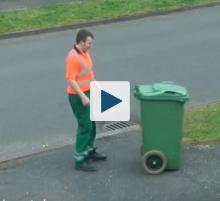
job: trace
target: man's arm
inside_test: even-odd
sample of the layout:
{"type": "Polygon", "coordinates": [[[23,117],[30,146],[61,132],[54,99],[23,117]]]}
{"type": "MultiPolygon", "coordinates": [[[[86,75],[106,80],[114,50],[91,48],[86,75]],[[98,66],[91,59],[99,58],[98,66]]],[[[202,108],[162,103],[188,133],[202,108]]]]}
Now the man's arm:
{"type": "Polygon", "coordinates": [[[97,91],[98,89],[99,93],[101,91],[101,87],[98,82],[99,81],[93,80],[94,84],[94,85],[97,91]]]}
{"type": "Polygon", "coordinates": [[[90,105],[90,101],[88,97],[86,95],[80,88],[76,81],[74,80],[68,80],[69,85],[70,85],[77,94],[81,99],[82,103],[84,106],[88,106],[90,105]]]}

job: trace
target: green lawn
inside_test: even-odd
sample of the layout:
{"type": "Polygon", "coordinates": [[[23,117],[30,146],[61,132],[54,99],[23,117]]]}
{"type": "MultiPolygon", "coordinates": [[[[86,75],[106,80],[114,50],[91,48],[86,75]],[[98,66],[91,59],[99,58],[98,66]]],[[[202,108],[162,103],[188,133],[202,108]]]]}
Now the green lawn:
{"type": "Polygon", "coordinates": [[[213,104],[202,107],[198,107],[187,110],[185,114],[184,133],[184,135],[183,142],[188,143],[196,143],[194,144],[203,143],[220,142],[220,103],[215,103],[217,104],[213,104]]]}
{"type": "Polygon", "coordinates": [[[72,3],[60,5],[50,6],[42,8],[34,9],[26,9],[14,11],[0,12],[0,34],[3,34],[13,32],[32,30],[50,27],[55,27],[60,26],[100,20],[105,19],[110,19],[117,18],[122,16],[135,15],[143,13],[154,12],[161,10],[166,10],[201,4],[213,2],[220,2],[220,0],[83,0],[79,3],[72,3]]]}

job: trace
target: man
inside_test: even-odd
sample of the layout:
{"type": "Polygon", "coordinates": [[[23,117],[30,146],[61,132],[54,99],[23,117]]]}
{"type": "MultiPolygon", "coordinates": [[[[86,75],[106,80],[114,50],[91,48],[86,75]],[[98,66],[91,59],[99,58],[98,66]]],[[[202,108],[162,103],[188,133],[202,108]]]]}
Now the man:
{"type": "Polygon", "coordinates": [[[92,161],[103,161],[107,159],[107,157],[98,153],[95,148],[94,143],[96,135],[96,126],[95,122],[90,121],[90,108],[89,110],[90,102],[90,82],[95,80],[93,69],[93,65],[91,57],[88,50],[92,47],[94,38],[93,34],[86,30],[79,30],[76,37],[76,43],[72,49],[69,52],[66,58],[66,75],[67,85],[67,92],[69,97],[69,101],[73,112],[78,122],[78,126],[77,131],[74,157],[75,163],[75,169],[85,171],[97,171],[96,167],[93,166],[89,163],[92,161]]]}

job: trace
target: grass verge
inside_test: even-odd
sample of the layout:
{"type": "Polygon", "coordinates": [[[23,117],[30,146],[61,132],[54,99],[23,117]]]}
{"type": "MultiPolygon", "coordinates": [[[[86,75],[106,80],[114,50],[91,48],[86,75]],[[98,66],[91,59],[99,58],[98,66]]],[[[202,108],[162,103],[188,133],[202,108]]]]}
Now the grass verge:
{"type": "Polygon", "coordinates": [[[168,10],[209,3],[220,2],[220,0],[83,0],[77,3],[70,3],[61,5],[57,5],[33,9],[27,9],[12,11],[4,11],[0,12],[0,34],[12,33],[13,32],[26,31],[40,29],[44,28],[55,27],[79,23],[96,21],[106,19],[113,19],[124,16],[128,16],[164,10],[168,10]]]}
{"type": "Polygon", "coordinates": [[[204,107],[196,107],[186,111],[185,113],[184,130],[184,135],[183,142],[188,143],[196,144],[220,142],[220,103],[219,103],[208,105],[204,107]]]}

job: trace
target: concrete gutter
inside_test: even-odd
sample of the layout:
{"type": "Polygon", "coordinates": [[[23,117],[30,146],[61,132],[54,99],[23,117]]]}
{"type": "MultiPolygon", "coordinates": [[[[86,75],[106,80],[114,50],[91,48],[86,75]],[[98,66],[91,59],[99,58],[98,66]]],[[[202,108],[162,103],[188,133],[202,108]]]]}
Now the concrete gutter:
{"type": "Polygon", "coordinates": [[[135,15],[129,16],[125,16],[113,19],[102,20],[91,22],[82,23],[57,27],[53,27],[28,31],[16,32],[0,35],[0,40],[13,38],[27,36],[45,33],[61,31],[69,30],[74,29],[79,29],[79,28],[95,26],[100,25],[125,21],[138,19],[142,18],[155,16],[166,15],[174,13],[186,11],[203,8],[208,7],[220,6],[220,2],[213,2],[215,3],[202,4],[204,5],[189,6],[187,7],[170,10],[153,12],[146,13],[135,15]]]}

